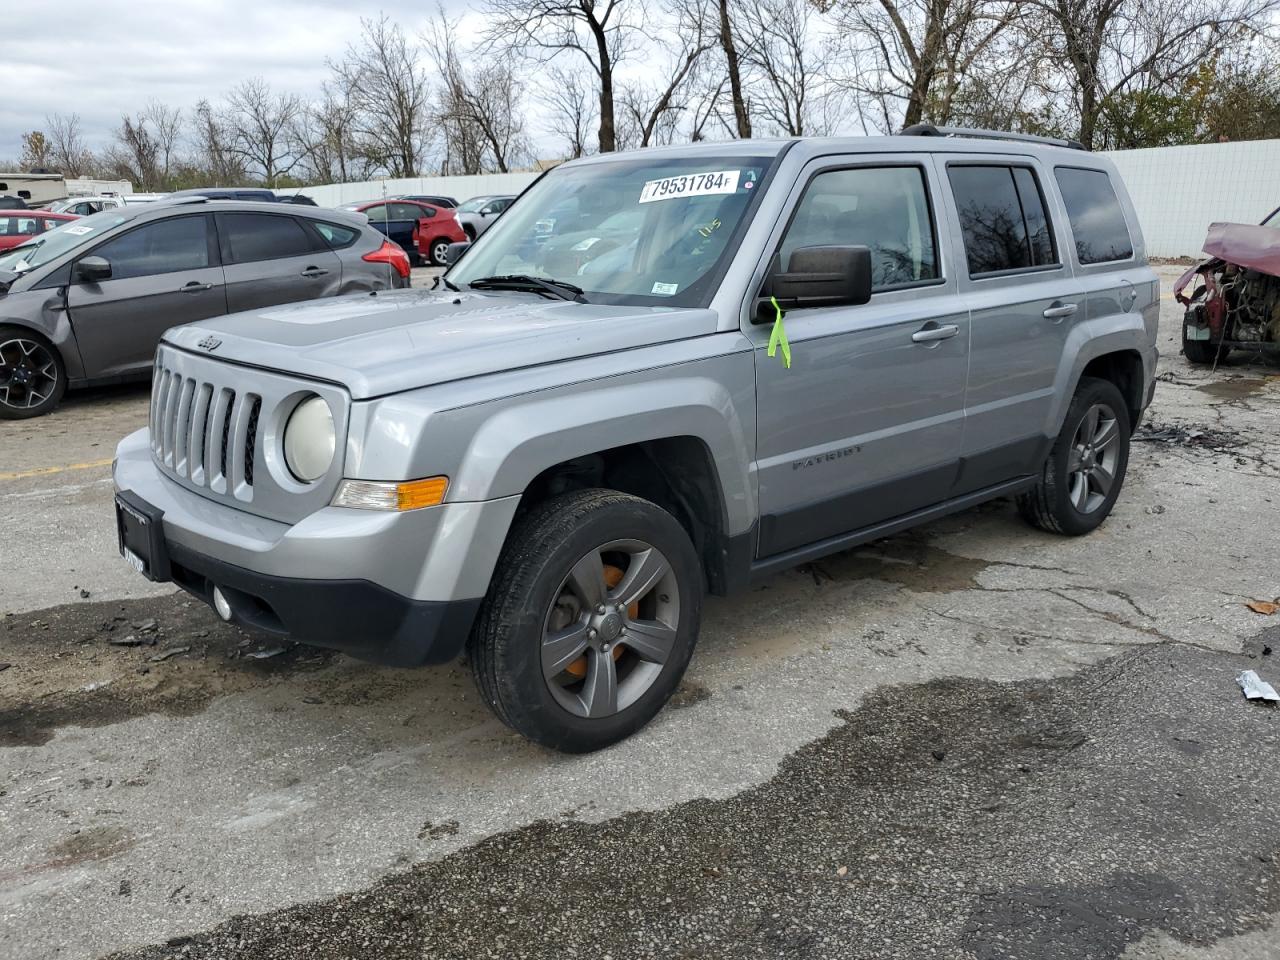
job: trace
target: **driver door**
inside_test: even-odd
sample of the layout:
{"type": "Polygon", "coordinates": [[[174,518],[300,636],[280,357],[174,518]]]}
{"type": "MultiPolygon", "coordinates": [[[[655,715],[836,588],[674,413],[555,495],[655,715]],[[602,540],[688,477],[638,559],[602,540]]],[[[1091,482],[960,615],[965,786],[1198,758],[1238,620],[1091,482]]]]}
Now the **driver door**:
{"type": "Polygon", "coordinates": [[[868,246],[872,255],[872,298],[864,305],[792,309],[783,320],[793,356],[789,370],[780,355],[766,355],[772,323],[751,324],[747,333],[755,343],[758,495],[761,518],[757,557],[776,557],[826,539],[869,528],[947,499],[956,475],[961,448],[969,342],[968,310],[961,301],[938,223],[941,211],[936,173],[925,158],[906,155],[817,160],[800,179],[795,204],[775,248],[782,270],[797,247],[835,244],[868,246]]]}
{"type": "Polygon", "coordinates": [[[150,368],[159,339],[168,327],[226,314],[227,304],[223,273],[209,214],[200,213],[151,221],[86,251],[84,255],[105,258],[112,266],[112,278],[98,283],[78,282],[74,270],[67,294],[69,316],[88,378],[100,378],[144,373],[150,368]]]}

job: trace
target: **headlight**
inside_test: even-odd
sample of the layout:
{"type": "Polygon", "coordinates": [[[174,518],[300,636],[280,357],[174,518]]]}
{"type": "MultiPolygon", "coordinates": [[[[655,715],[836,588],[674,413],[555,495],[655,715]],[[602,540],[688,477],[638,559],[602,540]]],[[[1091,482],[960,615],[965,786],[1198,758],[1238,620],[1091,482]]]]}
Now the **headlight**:
{"type": "Polygon", "coordinates": [[[286,464],[294,477],[303,482],[312,482],[323,476],[329,469],[334,458],[336,439],[333,418],[327,403],[320,396],[313,396],[297,405],[286,424],[283,443],[286,464]]]}

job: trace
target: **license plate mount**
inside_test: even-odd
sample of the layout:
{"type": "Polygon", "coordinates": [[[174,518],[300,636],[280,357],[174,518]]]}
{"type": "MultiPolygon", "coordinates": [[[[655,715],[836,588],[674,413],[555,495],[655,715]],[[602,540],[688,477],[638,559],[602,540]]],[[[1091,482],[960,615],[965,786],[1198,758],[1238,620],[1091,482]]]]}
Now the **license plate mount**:
{"type": "Polygon", "coordinates": [[[120,554],[133,569],[152,581],[170,581],[170,564],[162,526],[163,511],[146,502],[131,491],[124,490],[115,495],[116,522],[120,554]]]}

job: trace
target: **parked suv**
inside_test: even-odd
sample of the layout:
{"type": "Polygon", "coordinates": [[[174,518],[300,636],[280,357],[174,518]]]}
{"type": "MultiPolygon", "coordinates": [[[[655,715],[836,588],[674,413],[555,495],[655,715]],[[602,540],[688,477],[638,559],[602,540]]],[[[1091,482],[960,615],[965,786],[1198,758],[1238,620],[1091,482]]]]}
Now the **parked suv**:
{"type": "Polygon", "coordinates": [[[567,162],[545,175],[427,291],[223,318],[169,331],[158,352],[151,425],[120,442],[114,472],[121,553],[144,576],[174,582],[213,605],[222,618],[391,664],[444,663],[465,652],[485,700],[508,725],[536,741],[567,752],[601,748],[644,726],[672,694],[695,648],[704,591],[724,595],[778,571],[1000,496],[1014,496],[1030,523],[1055,533],[1086,534],[1105,520],[1123,486],[1131,431],[1152,396],[1159,291],[1129,199],[1108,159],[1041,140],[914,136],[697,144],[567,162]],[[591,226],[609,221],[610,244],[566,277],[539,272],[533,260],[563,231],[590,255],[591,226]],[[617,213],[642,210],[625,237],[617,213]]]}
{"type": "Polygon", "coordinates": [[[107,210],[34,236],[0,255],[0,419],[35,417],[54,409],[67,388],[150,375],[156,346],[164,329],[183,323],[297,301],[409,286],[410,266],[402,251],[371,228],[363,216],[295,207],[269,210],[253,202],[213,202],[193,198],[107,210]]]}

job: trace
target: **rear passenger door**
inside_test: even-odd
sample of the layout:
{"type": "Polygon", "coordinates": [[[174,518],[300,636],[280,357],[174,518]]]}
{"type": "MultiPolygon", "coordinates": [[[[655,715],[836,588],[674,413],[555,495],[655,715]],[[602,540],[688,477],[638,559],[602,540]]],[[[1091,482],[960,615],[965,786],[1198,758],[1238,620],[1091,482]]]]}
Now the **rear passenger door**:
{"type": "Polygon", "coordinates": [[[248,212],[226,212],[215,215],[224,264],[229,312],[236,312],[335,295],[341,287],[341,262],[320,236],[303,225],[297,218],[284,214],[248,212]]]}
{"type": "Polygon", "coordinates": [[[769,557],[901,516],[946,499],[955,477],[960,450],[970,325],[938,230],[936,173],[927,157],[886,155],[815,160],[799,179],[792,198],[793,207],[775,248],[781,270],[798,247],[834,244],[867,246],[872,250],[873,294],[867,305],[790,309],[784,321],[793,356],[790,368],[767,354],[770,324],[752,325],[746,330],[755,343],[758,495],[761,515],[758,556],[769,557]]]}
{"type": "Polygon", "coordinates": [[[1149,312],[1153,325],[1158,314],[1158,290],[1154,273],[1146,263],[1141,251],[1135,249],[1134,236],[1141,236],[1136,223],[1130,224],[1108,172],[1102,169],[1057,165],[1053,173],[1061,194],[1074,242],[1068,246],[1085,296],[1085,317],[1091,321],[1112,321],[1105,328],[1144,330],[1143,311],[1149,312]]]}
{"type": "Polygon", "coordinates": [[[941,167],[954,212],[953,243],[960,254],[960,291],[970,311],[971,343],[962,462],[953,494],[961,495],[1036,471],[1054,431],[1049,423],[1063,351],[1073,329],[1084,321],[1083,292],[1062,254],[1066,240],[1062,215],[1045,186],[1045,170],[1031,157],[940,155],[934,161],[941,167]]]}

